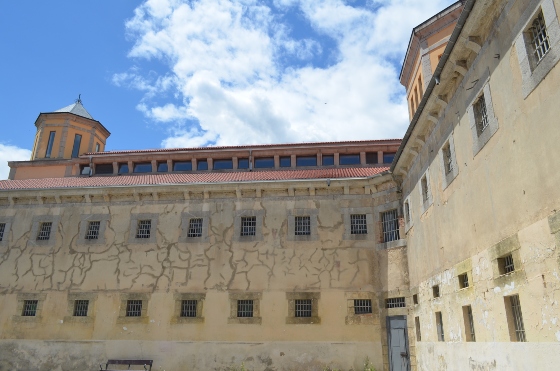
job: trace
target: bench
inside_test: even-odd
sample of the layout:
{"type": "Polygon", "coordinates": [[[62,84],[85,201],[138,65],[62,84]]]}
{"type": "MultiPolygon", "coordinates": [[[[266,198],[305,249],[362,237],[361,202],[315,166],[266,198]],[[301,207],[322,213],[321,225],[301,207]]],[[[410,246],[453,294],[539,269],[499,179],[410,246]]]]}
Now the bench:
{"type": "Polygon", "coordinates": [[[153,362],[153,360],[108,360],[105,364],[105,369],[103,369],[103,364],[100,364],[100,370],[103,371],[118,371],[120,370],[115,370],[109,369],[109,365],[127,365],[129,370],[131,366],[143,366],[143,369],[147,371],[151,371],[153,362]]]}

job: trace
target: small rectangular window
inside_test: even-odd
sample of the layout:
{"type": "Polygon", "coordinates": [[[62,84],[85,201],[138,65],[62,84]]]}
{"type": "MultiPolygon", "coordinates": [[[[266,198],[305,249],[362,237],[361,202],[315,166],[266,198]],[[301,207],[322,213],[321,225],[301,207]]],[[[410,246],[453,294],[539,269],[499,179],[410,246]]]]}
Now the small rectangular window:
{"type": "Polygon", "coordinates": [[[246,158],[241,158],[239,159],[238,160],[238,169],[248,169],[249,167],[249,160],[246,158]]]}
{"type": "Polygon", "coordinates": [[[472,307],[469,305],[462,307],[463,311],[463,315],[465,327],[466,340],[469,342],[475,342],[476,340],[475,333],[473,316],[472,311],[472,307]]]}
{"type": "Polygon", "coordinates": [[[459,286],[461,289],[466,288],[470,287],[469,286],[468,274],[466,273],[462,274],[461,273],[458,277],[459,282],[459,286]]]}
{"type": "Polygon", "coordinates": [[[367,152],[366,155],[366,164],[378,164],[378,153],[376,152],[367,152]]]}
{"type": "Polygon", "coordinates": [[[442,341],[441,342],[445,341],[443,323],[442,318],[442,314],[441,312],[437,312],[435,313],[436,319],[436,328],[438,337],[438,341],[442,341]]]}
{"type": "Polygon", "coordinates": [[[541,11],[533,21],[530,29],[531,35],[531,43],[533,50],[534,56],[537,63],[541,61],[550,49],[550,44],[547,29],[542,11],[541,11]]]}
{"type": "Polygon", "coordinates": [[[453,162],[451,150],[449,141],[443,146],[442,150],[444,163],[445,174],[447,175],[453,171],[453,162]]]}
{"type": "Polygon", "coordinates": [[[134,173],[147,173],[152,172],[152,164],[150,163],[134,163],[133,170],[134,173]]]}
{"type": "Polygon", "coordinates": [[[254,301],[252,300],[237,300],[237,317],[245,318],[249,317],[253,317],[253,307],[254,301]]]}
{"type": "Polygon", "coordinates": [[[330,166],[334,165],[334,155],[323,155],[322,158],[322,165],[325,166],[330,166]]]}
{"type": "Polygon", "coordinates": [[[151,234],[151,220],[138,220],[136,236],[136,238],[145,239],[146,239],[150,238],[151,234]]]}
{"type": "Polygon", "coordinates": [[[440,289],[439,285],[434,285],[432,288],[433,298],[439,298],[440,296],[440,289]]]}
{"type": "Polygon", "coordinates": [[[274,168],[274,158],[272,157],[268,157],[264,158],[255,158],[254,163],[254,167],[257,168],[274,168]]]}
{"type": "Polygon", "coordinates": [[[255,215],[250,217],[242,217],[241,220],[241,228],[240,235],[243,236],[255,236],[256,234],[256,219],[255,215]]]}
{"type": "Polygon", "coordinates": [[[197,163],[197,170],[200,171],[208,170],[208,164],[207,160],[198,160],[197,163]]]}
{"type": "Polygon", "coordinates": [[[56,133],[55,131],[51,131],[49,135],[49,137],[45,155],[45,158],[50,158],[52,153],[53,143],[54,145],[55,133],[56,133]]]}
{"type": "Polygon", "coordinates": [[[119,163],[118,166],[118,173],[121,174],[125,174],[129,173],[129,170],[128,163],[119,163]]]}
{"type": "Polygon", "coordinates": [[[381,213],[381,217],[383,238],[383,242],[395,241],[400,239],[400,235],[398,218],[398,214],[396,209],[394,209],[381,213]]]}
{"type": "Polygon", "coordinates": [[[75,300],[74,305],[74,311],[73,315],[77,317],[87,317],[88,315],[89,300],[75,300]]]}
{"type": "Polygon", "coordinates": [[[202,237],[203,218],[191,218],[189,221],[189,227],[187,235],[187,237],[194,238],[198,237],[202,237]]]}
{"type": "Polygon", "coordinates": [[[421,186],[422,198],[423,202],[427,202],[429,199],[429,191],[427,177],[425,174],[421,179],[421,186]]]}
{"type": "Polygon", "coordinates": [[[342,165],[353,165],[360,164],[360,155],[358,154],[340,154],[339,157],[339,164],[342,165]]]}
{"type": "Polygon", "coordinates": [[[410,209],[409,202],[407,201],[405,201],[404,206],[404,211],[405,219],[406,223],[410,223],[411,218],[410,217],[410,209]]]}
{"type": "Polygon", "coordinates": [[[37,241],[45,241],[50,239],[51,230],[52,226],[52,222],[44,222],[40,224],[40,226],[39,231],[36,238],[37,241]]]}
{"type": "Polygon", "coordinates": [[[157,165],[157,172],[168,172],[168,165],[167,161],[162,161],[164,162],[158,162],[157,165]]]}
{"type": "Polygon", "coordinates": [[[197,317],[197,300],[182,300],[181,305],[181,312],[180,316],[183,317],[188,317],[192,318],[193,317],[197,317]]]}
{"type": "Polygon", "coordinates": [[[295,227],[294,231],[296,236],[307,235],[311,235],[311,233],[310,216],[296,216],[295,219],[295,227]]]}
{"type": "Polygon", "coordinates": [[[22,316],[29,316],[33,317],[37,315],[38,300],[24,300],[24,303],[22,312],[22,316]]]}
{"type": "Polygon", "coordinates": [[[296,166],[298,167],[317,166],[317,156],[297,156],[296,159],[296,166]]]}
{"type": "Polygon", "coordinates": [[[354,299],[354,313],[357,314],[371,314],[372,312],[372,306],[371,299],[354,299]]]}
{"type": "Polygon", "coordinates": [[[213,166],[214,170],[220,170],[229,169],[233,169],[233,163],[232,159],[217,159],[213,161],[213,166]]]}
{"type": "Polygon", "coordinates": [[[295,317],[312,317],[312,300],[310,299],[296,299],[295,302],[295,317]]]}
{"type": "Polygon", "coordinates": [[[85,238],[87,240],[97,240],[99,237],[100,225],[100,221],[91,221],[87,223],[89,224],[88,225],[85,238]]]}
{"type": "Polygon", "coordinates": [[[113,164],[96,164],[95,167],[95,174],[101,175],[104,174],[113,174],[113,164]]]}
{"type": "Polygon", "coordinates": [[[77,134],[75,136],[72,152],[71,157],[73,158],[77,158],[79,154],[82,136],[83,135],[77,134]]]}
{"type": "Polygon", "coordinates": [[[95,152],[99,152],[100,150],[100,144],[98,143],[96,143],[95,152]]]}
{"type": "Polygon", "coordinates": [[[418,303],[418,294],[413,294],[413,303],[414,305],[418,305],[419,301],[418,303]]]}
{"type": "Polygon", "coordinates": [[[385,153],[384,151],[383,156],[383,163],[386,164],[390,164],[392,163],[394,158],[396,154],[397,153],[385,153]]]}
{"type": "Polygon", "coordinates": [[[522,342],[526,342],[526,336],[525,332],[523,319],[519,297],[519,295],[513,295],[504,298],[507,306],[509,303],[508,324],[510,328],[510,335],[514,331],[515,337],[511,336],[512,341],[522,342]]]}
{"type": "Polygon", "coordinates": [[[488,127],[489,123],[489,119],[486,106],[484,94],[482,94],[475,102],[473,106],[475,120],[478,136],[480,136],[484,130],[488,127]]]}
{"type": "Polygon", "coordinates": [[[190,161],[174,161],[173,164],[173,171],[192,171],[192,162],[190,161]]]}
{"type": "Polygon", "coordinates": [[[126,316],[129,317],[141,317],[142,313],[142,309],[143,301],[141,300],[127,300],[126,311],[126,316]]]}
{"type": "Polygon", "coordinates": [[[403,297],[398,297],[394,298],[390,298],[386,299],[386,308],[405,308],[406,306],[405,298],[403,297]]]}
{"type": "Polygon", "coordinates": [[[0,241],[2,241],[4,237],[5,225],[7,224],[3,223],[0,223],[0,241]]]}
{"type": "Polygon", "coordinates": [[[499,272],[502,275],[510,273],[514,271],[515,269],[513,258],[512,254],[509,254],[497,259],[498,262],[499,272]]]}
{"type": "Polygon", "coordinates": [[[353,214],[351,215],[350,216],[350,220],[351,226],[350,224],[351,233],[352,235],[367,234],[367,222],[366,215],[364,214],[353,214]]]}
{"type": "Polygon", "coordinates": [[[290,156],[286,156],[284,157],[280,157],[280,167],[291,167],[291,158],[290,156]]]}
{"type": "Polygon", "coordinates": [[[421,337],[420,322],[419,317],[415,317],[415,321],[416,337],[416,341],[421,341],[421,337]]]}

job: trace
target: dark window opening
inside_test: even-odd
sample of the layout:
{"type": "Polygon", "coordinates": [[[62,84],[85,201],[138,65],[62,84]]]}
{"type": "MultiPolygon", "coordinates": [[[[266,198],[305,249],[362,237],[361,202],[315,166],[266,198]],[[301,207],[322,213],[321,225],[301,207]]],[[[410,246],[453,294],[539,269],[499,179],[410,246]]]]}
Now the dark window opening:
{"type": "Polygon", "coordinates": [[[395,153],[383,153],[383,162],[384,164],[388,164],[392,163],[395,156],[395,153]]]}
{"type": "Polygon", "coordinates": [[[113,174],[113,164],[96,164],[95,167],[95,173],[99,175],[108,174],[113,174]]]}
{"type": "Polygon", "coordinates": [[[118,164],[118,173],[121,174],[127,174],[129,172],[129,168],[127,163],[122,163],[118,164]]]}
{"type": "Polygon", "coordinates": [[[291,157],[289,156],[285,156],[287,157],[280,157],[280,167],[291,167],[291,157]]]}
{"type": "Polygon", "coordinates": [[[378,164],[378,156],[377,152],[370,152],[366,153],[366,164],[378,164]]]}
{"type": "Polygon", "coordinates": [[[367,234],[367,222],[366,215],[364,214],[352,214],[351,216],[350,214],[351,230],[351,234],[355,235],[360,234],[367,234]]]}
{"type": "Polygon", "coordinates": [[[322,165],[325,166],[330,166],[334,165],[334,155],[323,155],[322,158],[322,165]]]}
{"type": "Polygon", "coordinates": [[[241,220],[241,228],[240,235],[243,236],[255,236],[256,234],[256,218],[257,217],[254,216],[250,217],[242,217],[241,220]]]}
{"type": "Polygon", "coordinates": [[[413,304],[418,305],[419,301],[418,303],[418,294],[413,294],[413,304]]]}
{"type": "Polygon", "coordinates": [[[50,239],[51,230],[52,226],[52,222],[44,222],[40,224],[40,226],[38,234],[36,238],[36,240],[41,241],[45,241],[50,239]]]}
{"type": "Polygon", "coordinates": [[[386,308],[404,308],[406,307],[405,298],[403,297],[399,297],[395,298],[390,298],[386,299],[386,308]]]}
{"type": "Polygon", "coordinates": [[[462,307],[463,311],[466,339],[467,341],[472,342],[476,341],[475,333],[473,316],[472,312],[472,308],[469,304],[468,306],[464,306],[462,307]]]}
{"type": "Polygon", "coordinates": [[[400,235],[398,218],[398,214],[396,209],[381,213],[382,227],[383,238],[383,242],[395,241],[400,239],[400,235]]]}
{"type": "Polygon", "coordinates": [[[208,164],[207,160],[198,160],[197,163],[197,170],[200,171],[208,170],[208,164]]]}
{"type": "Polygon", "coordinates": [[[499,272],[501,275],[510,273],[514,271],[515,269],[514,263],[512,255],[513,254],[509,254],[498,259],[498,262],[499,272]]]}
{"type": "Polygon", "coordinates": [[[462,288],[468,288],[469,286],[468,274],[466,273],[465,273],[458,276],[459,284],[459,286],[462,290],[462,288]]]}
{"type": "Polygon", "coordinates": [[[197,300],[182,300],[181,305],[181,312],[180,316],[183,317],[197,317],[197,300]]]}
{"type": "Polygon", "coordinates": [[[157,172],[168,172],[168,165],[167,161],[163,162],[158,162],[157,165],[157,172]]]}
{"type": "Polygon", "coordinates": [[[245,318],[249,317],[253,317],[253,308],[254,304],[253,300],[237,300],[237,317],[241,317],[245,318]]]}
{"type": "Polygon", "coordinates": [[[295,317],[312,317],[312,300],[310,299],[296,299],[295,302],[295,317]]]}
{"type": "Polygon", "coordinates": [[[91,221],[87,223],[89,224],[88,225],[85,238],[87,240],[97,240],[99,237],[100,225],[100,221],[91,221]]]}
{"type": "Polygon", "coordinates": [[[145,173],[152,172],[152,164],[150,163],[134,163],[133,172],[136,173],[145,173]]]}
{"type": "Polygon", "coordinates": [[[274,158],[272,157],[269,157],[265,158],[255,158],[254,163],[254,167],[257,168],[274,168],[274,158]]]}
{"type": "Polygon", "coordinates": [[[36,316],[38,304],[38,300],[25,300],[24,303],[22,312],[22,316],[36,316]]]}
{"type": "Polygon", "coordinates": [[[7,224],[3,223],[0,223],[0,241],[2,241],[4,236],[5,229],[5,225],[7,224]]]}
{"type": "Polygon", "coordinates": [[[443,325],[442,317],[442,313],[441,312],[437,312],[435,313],[436,317],[436,327],[438,338],[438,340],[442,342],[445,341],[443,325]]]}
{"type": "Polygon", "coordinates": [[[508,324],[515,333],[515,337],[510,339],[513,341],[523,342],[527,342],[524,328],[524,324],[522,314],[519,297],[519,295],[515,295],[504,298],[506,302],[509,301],[510,309],[511,311],[508,316],[508,324]]]}
{"type": "Polygon", "coordinates": [[[246,158],[241,158],[239,159],[238,160],[238,169],[248,169],[249,167],[249,160],[246,158]]]}
{"type": "Polygon", "coordinates": [[[360,155],[358,154],[340,154],[339,157],[339,164],[342,165],[353,165],[360,164],[360,155]]]}
{"type": "Polygon", "coordinates": [[[52,153],[53,143],[54,145],[55,133],[56,133],[55,131],[51,131],[49,135],[49,137],[47,147],[45,154],[45,158],[50,158],[52,153]]]}
{"type": "Polygon", "coordinates": [[[372,312],[372,306],[371,299],[354,299],[354,313],[357,314],[371,314],[372,312]]]}
{"type": "Polygon", "coordinates": [[[203,218],[191,218],[189,221],[189,227],[187,235],[188,238],[202,237],[203,218]]]}
{"type": "Polygon", "coordinates": [[[421,337],[420,322],[419,317],[415,317],[415,321],[416,335],[416,341],[421,341],[421,337]]]}
{"type": "Polygon", "coordinates": [[[96,143],[95,152],[99,152],[100,150],[100,144],[98,143],[96,143]]]}
{"type": "Polygon", "coordinates": [[[151,234],[151,220],[139,220],[137,226],[136,238],[142,239],[146,239],[150,238],[151,234]]]}
{"type": "Polygon", "coordinates": [[[79,154],[82,136],[83,135],[77,134],[75,136],[72,152],[71,157],[73,158],[77,158],[79,154]]]}
{"type": "Polygon", "coordinates": [[[296,216],[295,219],[295,234],[296,236],[303,235],[311,235],[310,216],[296,216]]]}
{"type": "Polygon", "coordinates": [[[89,300],[75,300],[74,307],[74,311],[73,315],[79,317],[87,317],[88,314],[89,300]]]}
{"type": "Polygon", "coordinates": [[[127,300],[126,312],[126,316],[129,317],[141,317],[142,313],[142,300],[127,300]]]}
{"type": "Polygon", "coordinates": [[[440,297],[440,290],[439,285],[436,285],[432,287],[432,289],[433,297],[436,298],[440,297]]]}
{"type": "Polygon", "coordinates": [[[173,171],[192,171],[192,162],[190,161],[175,161],[177,162],[173,162],[173,171]]]}
{"type": "Polygon", "coordinates": [[[214,170],[233,169],[233,161],[230,159],[219,159],[213,161],[213,168],[214,170]]]}
{"type": "Polygon", "coordinates": [[[317,166],[317,156],[297,156],[296,159],[296,166],[300,167],[311,166],[317,166]]]}

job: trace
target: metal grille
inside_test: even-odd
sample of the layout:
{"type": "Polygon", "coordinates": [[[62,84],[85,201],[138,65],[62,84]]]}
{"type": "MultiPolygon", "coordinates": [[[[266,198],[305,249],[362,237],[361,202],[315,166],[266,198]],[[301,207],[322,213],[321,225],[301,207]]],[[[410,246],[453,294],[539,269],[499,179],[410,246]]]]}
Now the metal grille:
{"type": "Polygon", "coordinates": [[[37,236],[37,241],[49,240],[52,226],[52,222],[42,222],[40,226],[39,232],[37,236]]]}
{"type": "Polygon", "coordinates": [[[355,314],[368,314],[372,313],[372,308],[371,299],[355,299],[354,302],[354,310],[355,314]]]}
{"type": "Polygon", "coordinates": [[[469,286],[468,275],[466,272],[465,274],[461,274],[459,277],[460,283],[461,288],[468,288],[469,286]]]}
{"type": "Polygon", "coordinates": [[[367,234],[367,228],[366,215],[364,214],[358,214],[354,215],[350,215],[351,229],[351,234],[367,234]]]}
{"type": "Polygon", "coordinates": [[[511,305],[517,341],[521,342],[525,342],[526,340],[523,320],[520,303],[518,295],[510,296],[510,301],[511,305]]]}
{"type": "Polygon", "coordinates": [[[405,298],[403,297],[399,297],[395,298],[390,298],[386,299],[386,308],[402,308],[406,307],[405,298]]]}
{"type": "Polygon", "coordinates": [[[142,300],[127,300],[126,315],[128,317],[139,317],[141,316],[142,308],[142,300]]]}
{"type": "Polygon", "coordinates": [[[74,309],[74,316],[84,317],[88,315],[89,300],[75,300],[74,309]]]}
{"type": "Polygon", "coordinates": [[[541,11],[535,20],[534,20],[530,29],[532,35],[532,39],[531,43],[533,47],[535,56],[537,63],[541,61],[544,56],[550,48],[549,38],[547,32],[546,26],[542,12],[541,11]]]}
{"type": "Polygon", "coordinates": [[[136,238],[141,238],[145,239],[150,238],[151,232],[151,220],[139,220],[138,223],[137,229],[136,238]]]}
{"type": "Polygon", "coordinates": [[[388,242],[398,240],[400,239],[399,231],[398,214],[396,209],[385,212],[382,213],[382,224],[383,238],[383,242],[388,242]]]}
{"type": "Polygon", "coordinates": [[[5,223],[0,223],[0,241],[4,240],[3,239],[5,228],[5,223]]]}
{"type": "Polygon", "coordinates": [[[237,303],[237,317],[253,317],[253,300],[238,300],[237,303]]]}
{"type": "Polygon", "coordinates": [[[202,237],[203,218],[193,218],[189,220],[189,228],[188,230],[187,237],[202,237]]]}
{"type": "Polygon", "coordinates": [[[183,317],[197,317],[197,300],[182,300],[181,307],[181,312],[180,316],[183,317]]]}
{"type": "Polygon", "coordinates": [[[439,341],[445,341],[443,325],[442,318],[442,313],[440,312],[436,312],[436,323],[438,338],[439,341]]]}
{"type": "Polygon", "coordinates": [[[22,314],[22,316],[36,316],[37,309],[38,305],[38,300],[25,300],[24,303],[22,314]]]}
{"type": "Polygon", "coordinates": [[[511,254],[504,257],[503,258],[504,268],[504,272],[505,274],[513,272],[515,270],[513,258],[511,254]]]}
{"type": "Polygon", "coordinates": [[[470,305],[466,307],[466,311],[469,327],[468,331],[470,331],[470,341],[476,341],[475,334],[474,323],[472,311],[472,307],[470,305]]]}
{"type": "Polygon", "coordinates": [[[88,227],[87,232],[85,238],[87,240],[92,240],[97,239],[99,238],[100,222],[101,221],[91,221],[88,223],[88,227]]]}
{"type": "Polygon", "coordinates": [[[447,174],[451,173],[453,170],[453,164],[451,151],[450,144],[448,143],[443,147],[442,151],[444,156],[444,160],[445,172],[447,174]]]}
{"type": "Polygon", "coordinates": [[[478,99],[473,105],[477,129],[479,135],[488,127],[489,121],[485,102],[484,95],[481,95],[478,99]]]}
{"type": "Polygon", "coordinates": [[[255,236],[256,234],[256,218],[257,217],[254,216],[250,217],[242,217],[241,220],[241,228],[240,235],[243,236],[255,236]]]}
{"type": "Polygon", "coordinates": [[[312,317],[312,300],[310,299],[299,299],[295,300],[295,317],[312,317]]]}
{"type": "Polygon", "coordinates": [[[310,216],[296,216],[295,219],[295,234],[296,236],[303,235],[311,235],[310,216]]]}

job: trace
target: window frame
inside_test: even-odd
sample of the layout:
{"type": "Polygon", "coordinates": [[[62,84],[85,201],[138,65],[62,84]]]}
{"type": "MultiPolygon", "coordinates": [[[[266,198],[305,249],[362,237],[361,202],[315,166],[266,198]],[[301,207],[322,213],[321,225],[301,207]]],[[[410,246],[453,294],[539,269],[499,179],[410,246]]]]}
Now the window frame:
{"type": "Polygon", "coordinates": [[[197,212],[183,212],[181,215],[181,234],[179,238],[179,243],[207,243],[209,240],[209,233],[210,213],[211,212],[207,211],[197,212]],[[199,237],[189,237],[190,219],[202,219],[202,235],[199,237]]]}
{"type": "Polygon", "coordinates": [[[71,158],[77,158],[79,157],[80,147],[81,147],[82,135],[80,134],[75,134],[75,136],[74,140],[71,154],[71,158]]]}
{"type": "Polygon", "coordinates": [[[81,292],[79,293],[69,293],[67,297],[67,311],[66,315],[63,320],[63,323],[75,323],[88,324],[93,325],[95,317],[95,310],[97,297],[97,293],[89,292],[81,292]],[[88,300],[87,316],[75,316],[75,306],[77,300],[88,300]]]}
{"type": "Polygon", "coordinates": [[[0,241],[0,251],[4,251],[3,250],[8,248],[9,244],[10,234],[12,225],[14,220],[14,217],[10,217],[0,216],[0,223],[4,224],[4,229],[2,238],[0,241]]]}
{"type": "Polygon", "coordinates": [[[385,210],[380,213],[381,227],[381,237],[382,243],[389,243],[401,240],[400,223],[400,219],[398,207],[393,209],[385,210]],[[390,215],[396,217],[387,221],[385,220],[385,216],[390,215]],[[386,230],[386,225],[390,224],[395,228],[391,230],[386,230]],[[397,238],[388,239],[386,235],[391,235],[391,234],[396,236],[397,238]]]}
{"type": "Polygon", "coordinates": [[[470,104],[468,105],[467,112],[469,119],[471,131],[471,135],[473,142],[473,155],[475,156],[484,148],[486,144],[499,128],[499,123],[494,111],[492,96],[490,86],[490,79],[488,76],[485,80],[481,79],[473,88],[474,94],[470,104]],[[475,110],[475,104],[478,102],[484,102],[487,121],[487,125],[481,130],[475,110]]]}
{"type": "Polygon", "coordinates": [[[458,162],[456,158],[455,148],[454,143],[453,136],[452,132],[445,141],[441,148],[440,153],[440,157],[442,165],[442,169],[443,189],[446,189],[453,181],[457,176],[459,172],[458,166],[458,162]]]}
{"type": "Polygon", "coordinates": [[[233,242],[249,242],[262,241],[263,237],[263,224],[264,210],[239,210],[235,212],[234,225],[233,242]],[[241,236],[241,232],[242,220],[245,217],[255,217],[256,220],[255,235],[241,236]]]}
{"type": "Polygon", "coordinates": [[[56,215],[42,215],[33,217],[32,221],[32,225],[30,235],[32,238],[27,239],[28,246],[45,247],[52,247],[56,245],[58,240],[58,229],[60,220],[60,216],[56,215]],[[51,222],[50,236],[48,240],[37,240],[36,238],[43,222],[51,222]]]}
{"type": "Polygon", "coordinates": [[[122,293],[120,296],[120,301],[119,316],[117,319],[117,324],[134,323],[142,323],[146,324],[149,323],[148,308],[151,295],[148,293],[122,293]],[[138,300],[142,302],[141,307],[140,316],[127,316],[127,306],[129,300],[138,300]]]}
{"type": "Polygon", "coordinates": [[[157,240],[157,229],[159,214],[155,213],[139,213],[137,214],[131,214],[129,232],[129,236],[128,240],[129,244],[155,244],[157,240]],[[150,234],[149,238],[137,238],[139,222],[143,220],[150,220],[150,234]]]}
{"type": "Polygon", "coordinates": [[[286,298],[288,302],[288,315],[286,318],[286,324],[321,324],[321,319],[319,316],[319,310],[320,292],[286,292],[286,298]],[[311,300],[311,317],[296,317],[296,300],[311,300]]]}
{"type": "Polygon", "coordinates": [[[260,303],[262,299],[262,292],[229,292],[230,310],[230,315],[228,319],[228,324],[247,324],[262,325],[262,319],[260,309],[260,303]],[[238,317],[238,305],[240,300],[248,300],[252,301],[252,317],[238,317]]]}
{"type": "Polygon", "coordinates": [[[79,250],[79,246],[84,246],[101,245],[105,248],[105,234],[107,223],[109,223],[111,216],[108,214],[82,214],[80,217],[79,231],[79,235],[76,243],[78,247],[78,251],[83,252],[79,250]],[[100,223],[98,235],[98,239],[87,239],[86,236],[88,229],[90,221],[99,221],[100,223]]]}
{"type": "Polygon", "coordinates": [[[288,210],[287,214],[288,220],[288,228],[287,241],[298,241],[302,242],[309,241],[314,241],[318,240],[318,222],[317,217],[320,210],[309,208],[295,209],[288,210]],[[309,231],[311,233],[304,235],[296,235],[296,217],[309,217],[309,224],[310,222],[309,231]]]}
{"type": "Polygon", "coordinates": [[[172,324],[185,324],[204,323],[205,319],[203,313],[204,304],[206,293],[174,293],[174,300],[175,304],[174,311],[174,315],[171,321],[172,324]],[[182,312],[182,303],[186,300],[192,300],[196,301],[196,317],[185,317],[181,316],[182,312]]]}
{"type": "Polygon", "coordinates": [[[17,323],[26,322],[42,322],[42,311],[44,303],[48,295],[44,293],[17,293],[17,301],[16,312],[12,317],[12,321],[17,323]],[[23,312],[26,301],[30,301],[31,300],[37,300],[37,305],[34,316],[23,316],[23,312]]]}
{"type": "Polygon", "coordinates": [[[476,334],[474,324],[474,320],[473,316],[472,307],[471,305],[466,305],[462,307],[464,325],[465,335],[465,340],[468,342],[476,342],[476,334]]]}
{"type": "Polygon", "coordinates": [[[375,293],[371,292],[358,291],[360,292],[346,292],[345,297],[347,304],[347,314],[345,318],[345,325],[374,325],[379,323],[379,311],[377,303],[377,297],[375,293]],[[371,313],[357,313],[355,308],[356,300],[368,300],[371,305],[371,313]]]}

